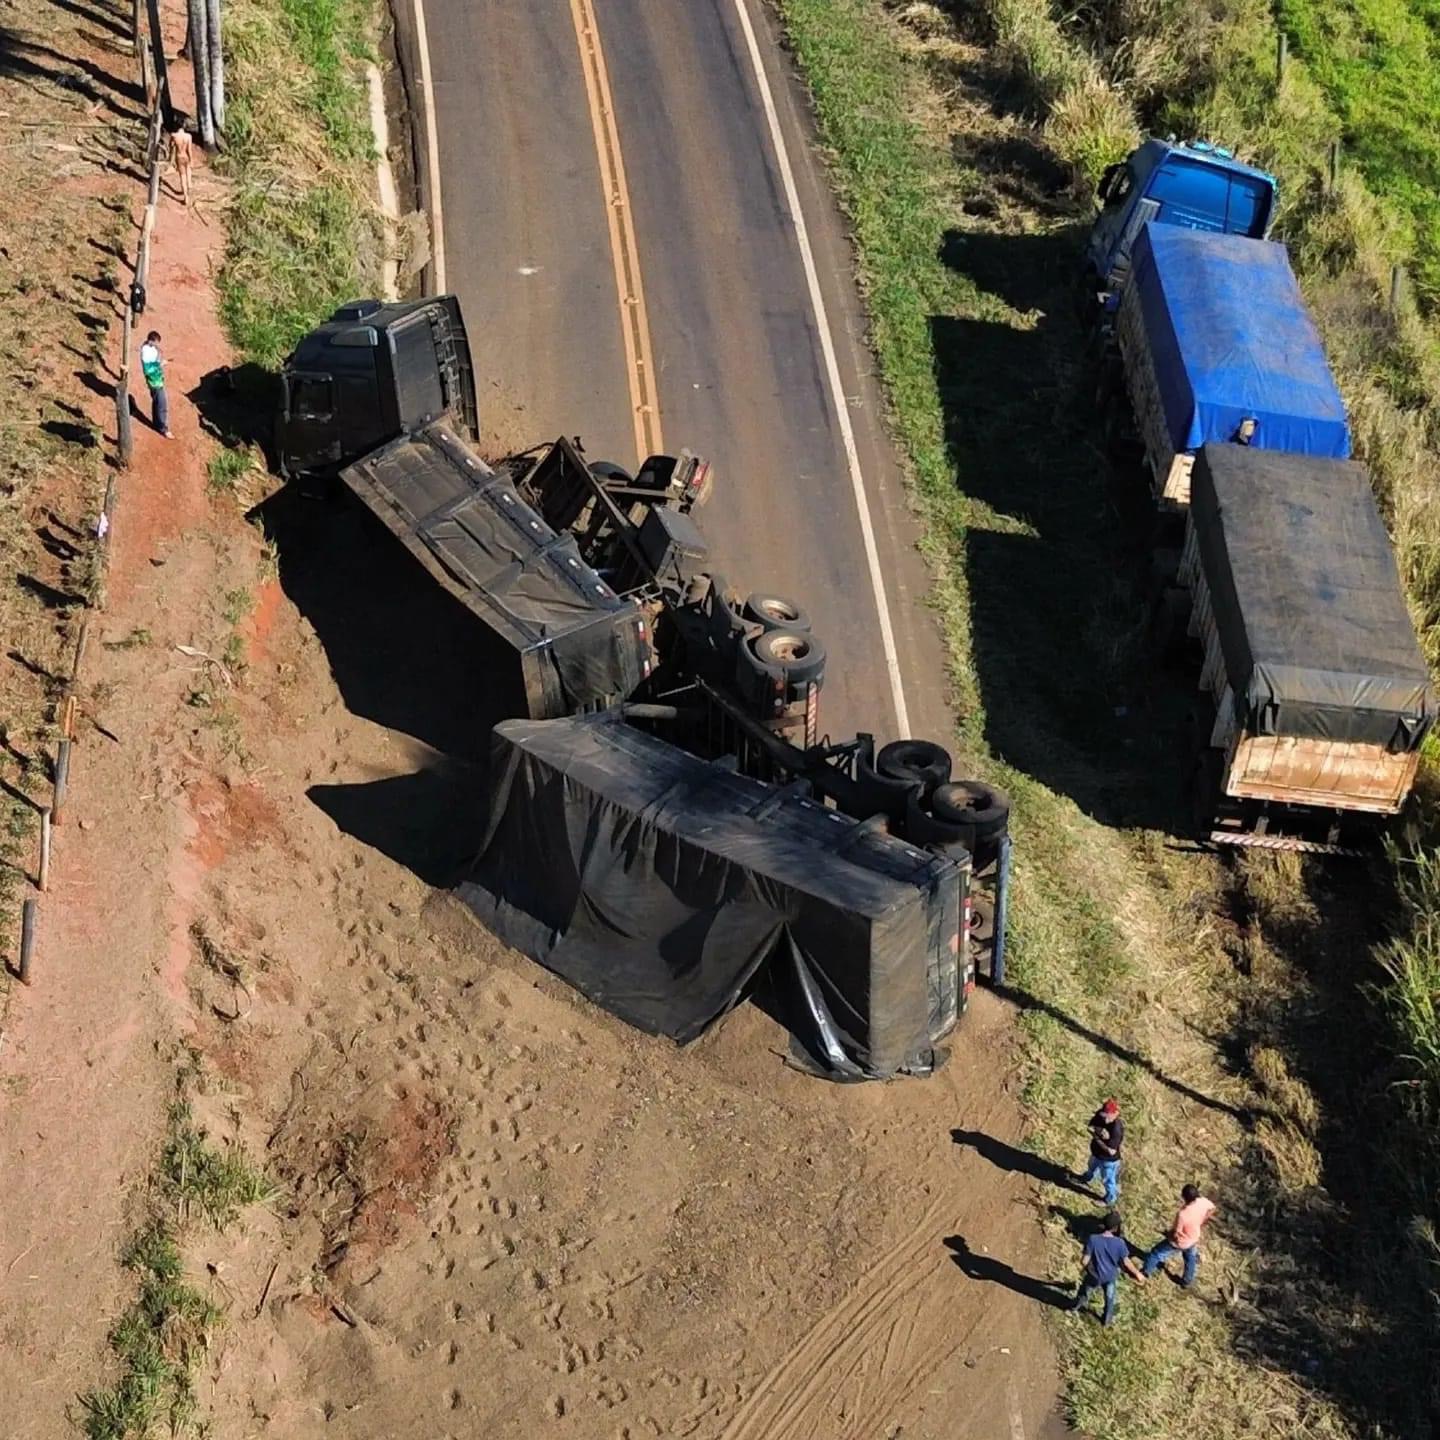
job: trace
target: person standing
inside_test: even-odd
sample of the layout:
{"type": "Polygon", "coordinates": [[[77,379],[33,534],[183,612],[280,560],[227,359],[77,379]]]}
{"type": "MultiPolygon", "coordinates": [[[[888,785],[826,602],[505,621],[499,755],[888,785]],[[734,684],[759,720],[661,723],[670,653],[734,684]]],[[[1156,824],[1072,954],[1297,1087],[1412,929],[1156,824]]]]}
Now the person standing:
{"type": "Polygon", "coordinates": [[[172,438],[169,427],[168,399],[165,382],[163,359],[160,348],[161,338],[159,332],[151,330],[146,337],[140,352],[142,372],[151,397],[154,428],[165,438],[172,438]]]}
{"type": "Polygon", "coordinates": [[[1118,1278],[1122,1270],[1142,1285],[1145,1281],[1144,1274],[1131,1257],[1128,1243],[1123,1239],[1121,1217],[1112,1211],[1105,1216],[1100,1233],[1091,1236],[1085,1243],[1082,1275],[1077,1292],[1069,1307],[1073,1312],[1082,1310],[1090,1296],[1098,1289],[1104,1294],[1102,1325],[1108,1327],[1113,1323],[1116,1311],[1118,1278]]]}
{"type": "Polygon", "coordinates": [[[170,159],[177,175],[183,200],[187,210],[191,208],[192,194],[193,139],[182,117],[177,115],[174,122],[174,129],[167,132],[170,159]]]}
{"type": "Polygon", "coordinates": [[[1199,1243],[1204,1226],[1216,1209],[1215,1204],[1201,1193],[1195,1184],[1186,1184],[1181,1191],[1181,1205],[1169,1231],[1146,1255],[1142,1269],[1146,1277],[1151,1276],[1173,1256],[1179,1253],[1183,1258],[1183,1289],[1194,1286],[1199,1258],[1199,1243]]]}
{"type": "Polygon", "coordinates": [[[1106,1100],[1089,1122],[1091,1137],[1089,1166],[1079,1178],[1081,1184],[1089,1187],[1098,1176],[1104,1185],[1104,1200],[1107,1206],[1112,1208],[1118,1203],[1119,1193],[1118,1181],[1125,1128],[1117,1100],[1111,1098],[1106,1100]]]}

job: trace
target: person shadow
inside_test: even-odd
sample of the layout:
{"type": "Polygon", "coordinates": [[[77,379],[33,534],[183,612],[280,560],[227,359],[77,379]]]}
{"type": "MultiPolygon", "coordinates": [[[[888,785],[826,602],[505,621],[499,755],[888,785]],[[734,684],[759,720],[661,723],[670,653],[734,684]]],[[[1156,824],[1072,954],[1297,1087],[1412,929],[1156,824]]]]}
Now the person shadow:
{"type": "Polygon", "coordinates": [[[997,1258],[976,1253],[962,1235],[946,1236],[943,1242],[956,1266],[969,1278],[981,1282],[998,1284],[1026,1298],[1059,1310],[1069,1309],[1074,1298],[1074,1288],[1064,1284],[1023,1274],[997,1258]]]}
{"type": "Polygon", "coordinates": [[[985,1160],[1003,1170],[1024,1174],[1040,1182],[1057,1186],[1093,1198],[1093,1192],[1079,1182],[1074,1173],[1042,1156],[1015,1147],[987,1135],[983,1132],[955,1128],[950,1131],[954,1144],[970,1147],[985,1160]]]}

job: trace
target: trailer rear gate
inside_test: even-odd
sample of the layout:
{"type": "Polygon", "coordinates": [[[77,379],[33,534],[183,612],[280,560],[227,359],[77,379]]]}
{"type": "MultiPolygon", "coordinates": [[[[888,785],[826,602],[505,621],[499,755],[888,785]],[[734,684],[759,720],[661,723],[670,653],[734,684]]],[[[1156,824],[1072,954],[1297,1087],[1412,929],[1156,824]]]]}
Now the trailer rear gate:
{"type": "Polygon", "coordinates": [[[518,654],[530,713],[535,718],[566,714],[630,694],[644,678],[651,651],[644,620],[633,601],[616,593],[581,559],[572,535],[556,533],[519,495],[509,477],[488,469],[443,422],[385,445],[342,471],[342,480],[441,585],[518,654]]]}
{"type": "Polygon", "coordinates": [[[1201,685],[1217,697],[1217,717],[1211,744],[1227,753],[1227,794],[1246,798],[1393,814],[1401,807],[1413,782],[1420,745],[1434,717],[1435,699],[1404,601],[1391,548],[1365,469],[1357,463],[1260,451],[1237,445],[1205,445],[1197,459],[1181,576],[1192,596],[1191,630],[1206,646],[1201,685]]]}

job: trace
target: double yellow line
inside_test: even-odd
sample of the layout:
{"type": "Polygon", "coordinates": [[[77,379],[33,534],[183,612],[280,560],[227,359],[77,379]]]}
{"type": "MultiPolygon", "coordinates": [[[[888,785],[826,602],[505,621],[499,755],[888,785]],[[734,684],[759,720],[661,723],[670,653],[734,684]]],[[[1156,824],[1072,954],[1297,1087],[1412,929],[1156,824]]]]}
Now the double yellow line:
{"type": "Polygon", "coordinates": [[[631,207],[617,130],[611,91],[592,0],[571,0],[571,11],[578,43],[600,170],[604,204],[610,236],[637,447],[637,461],[663,450],[656,377],[631,207]]]}

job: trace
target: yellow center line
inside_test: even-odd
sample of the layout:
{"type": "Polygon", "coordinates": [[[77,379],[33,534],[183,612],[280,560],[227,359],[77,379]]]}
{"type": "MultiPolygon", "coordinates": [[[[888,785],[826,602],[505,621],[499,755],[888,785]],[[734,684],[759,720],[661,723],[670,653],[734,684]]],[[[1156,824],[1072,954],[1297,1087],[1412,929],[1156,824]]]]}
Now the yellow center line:
{"type": "Polygon", "coordinates": [[[663,452],[655,369],[632,216],[609,81],[592,0],[570,0],[599,164],[615,274],[637,448],[637,464],[649,455],[663,452]]]}

